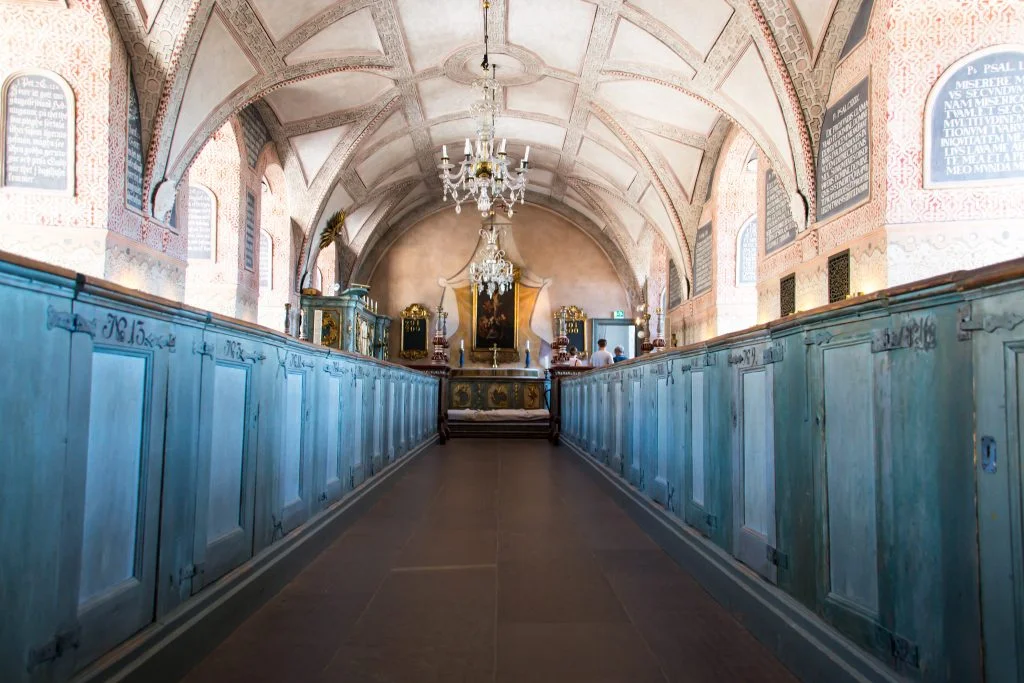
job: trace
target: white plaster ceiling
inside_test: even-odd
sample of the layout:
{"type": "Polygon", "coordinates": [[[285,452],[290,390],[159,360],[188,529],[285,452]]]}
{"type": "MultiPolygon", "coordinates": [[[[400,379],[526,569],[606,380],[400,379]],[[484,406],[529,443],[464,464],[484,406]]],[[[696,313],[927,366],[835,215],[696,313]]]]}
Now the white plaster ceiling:
{"type": "Polygon", "coordinates": [[[552,67],[574,73],[579,72],[590,38],[596,12],[596,5],[582,0],[517,0],[509,3],[508,16],[508,40],[531,51],[552,67]]]}
{"type": "Polygon", "coordinates": [[[184,93],[170,152],[171,159],[175,159],[185,145],[196,132],[210,111],[218,107],[237,89],[256,76],[256,69],[216,11],[211,17],[202,36],[196,58],[196,65],[190,73],[184,93]]]}
{"type": "Polygon", "coordinates": [[[416,157],[414,141],[408,136],[403,136],[381,147],[365,160],[357,164],[356,171],[360,179],[367,188],[371,187],[388,171],[405,160],[416,157]]]}
{"type": "Polygon", "coordinates": [[[834,11],[837,0],[790,0],[799,15],[808,44],[809,50],[812,54],[816,53],[822,42],[829,21],[834,11]]]}
{"type": "Polygon", "coordinates": [[[418,72],[437,64],[455,48],[471,42],[482,41],[482,14],[479,0],[443,0],[443,8],[437,1],[423,0],[397,0],[396,3],[413,72],[418,72]]]}
{"type": "Polygon", "coordinates": [[[636,170],[629,164],[625,162],[615,154],[602,145],[589,139],[583,139],[578,155],[578,159],[595,169],[611,181],[615,186],[624,191],[630,186],[637,174],[636,170]]]}
{"type": "MultiPolygon", "coordinates": [[[[783,87],[779,67],[758,52],[765,39],[748,3],[731,0],[502,0],[491,3],[490,58],[504,87],[499,94],[495,136],[506,139],[514,166],[530,144],[533,182],[556,202],[569,202],[620,242],[634,241],[649,221],[672,240],[671,253],[689,251],[695,224],[688,202],[712,143],[708,139],[723,114],[747,130],[780,171],[788,189],[799,183],[786,123],[792,120],[792,103],[775,95],[783,87]],[[653,180],[673,197],[668,205],[650,187],[653,180]],[[617,221],[597,220],[614,204],[617,221]],[[600,186],[600,195],[572,188],[600,186]]],[[[482,0],[210,0],[214,11],[197,16],[198,49],[171,119],[169,166],[168,178],[185,169],[199,142],[223,124],[224,111],[257,98],[279,145],[287,138],[296,154],[283,156],[287,172],[300,175],[291,215],[306,231],[323,225],[324,206],[359,211],[377,205],[389,185],[420,177],[424,181],[394,203],[386,223],[421,197],[441,198],[436,166],[444,144],[454,162],[460,160],[463,140],[477,133],[468,109],[480,95],[470,84],[478,77],[483,48],[482,0]],[[336,159],[336,178],[319,173],[328,159],[336,159]]],[[[817,50],[833,13],[835,0],[785,0],[812,50],[817,50]]],[[[139,13],[137,1],[149,12],[156,0],[109,0],[139,13]]]]}
{"type": "Polygon", "coordinates": [[[386,119],[384,123],[371,133],[362,144],[364,148],[369,149],[373,148],[380,142],[407,128],[408,124],[404,112],[397,111],[386,119]]]}
{"type": "Polygon", "coordinates": [[[290,141],[299,159],[307,185],[312,180],[343,136],[351,129],[351,125],[345,125],[291,137],[290,141]]]}
{"type": "Polygon", "coordinates": [[[720,92],[738,105],[740,111],[736,113],[746,117],[746,125],[762,129],[789,168],[792,169],[793,160],[786,129],[780,106],[761,57],[753,43],[749,43],[719,88],[720,92]]]}
{"type": "Polygon", "coordinates": [[[531,84],[507,88],[507,107],[512,110],[537,113],[568,121],[571,115],[577,88],[575,84],[547,76],[531,84]]]}
{"type": "Polygon", "coordinates": [[[617,80],[603,83],[597,89],[597,95],[610,105],[619,109],[653,121],[663,123],[703,135],[708,135],[718,118],[718,112],[709,106],[677,90],[659,84],[637,80],[617,80]]]}
{"type": "MultiPolygon", "coordinates": [[[[297,64],[308,60],[361,55],[384,55],[384,50],[369,8],[364,8],[342,18],[316,34],[285,57],[286,64],[297,64]]],[[[286,6],[286,3],[275,0],[274,5],[286,6]]]]}
{"type": "MultiPolygon", "coordinates": [[[[662,23],[696,50],[702,58],[706,57],[718,39],[734,11],[726,0],[630,0],[632,4],[662,23]]],[[[811,2],[821,2],[824,0],[807,0],[811,2]]]]}
{"type": "Polygon", "coordinates": [[[619,20],[609,57],[610,61],[634,62],[678,72],[691,79],[697,72],[685,60],[663,42],[626,19],[619,20]]]}
{"type": "Polygon", "coordinates": [[[649,144],[657,150],[663,157],[672,171],[680,187],[688,196],[692,196],[694,186],[696,182],[701,161],[705,152],[702,149],[651,133],[646,133],[645,136],[649,144]]]}
{"type": "Polygon", "coordinates": [[[283,124],[324,115],[335,111],[351,109],[373,102],[383,93],[393,86],[393,82],[385,77],[365,72],[352,71],[327,74],[319,77],[296,82],[274,91],[265,98],[283,124]]]}
{"type": "Polygon", "coordinates": [[[249,3],[270,35],[276,39],[280,39],[296,28],[335,3],[335,0],[289,0],[285,2],[281,0],[250,0],[249,3]]]}

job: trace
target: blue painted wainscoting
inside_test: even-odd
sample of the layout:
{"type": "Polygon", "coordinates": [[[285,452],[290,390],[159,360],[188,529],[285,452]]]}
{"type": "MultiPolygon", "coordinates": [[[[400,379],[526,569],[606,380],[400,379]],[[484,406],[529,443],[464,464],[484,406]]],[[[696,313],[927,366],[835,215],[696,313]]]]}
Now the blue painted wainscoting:
{"type": "Polygon", "coordinates": [[[135,293],[95,280],[0,253],[0,506],[0,681],[65,681],[129,638],[175,624],[202,597],[240,576],[239,569],[266,559],[326,519],[386,473],[436,439],[438,378],[402,367],[305,344],[272,331],[135,293]]]}
{"type": "Polygon", "coordinates": [[[1024,260],[975,271],[957,273],[819,309],[694,346],[659,353],[562,380],[563,441],[647,518],[661,537],[679,545],[675,555],[721,600],[732,605],[748,626],[805,680],[903,680],[1010,683],[1024,682],[1024,552],[1022,548],[1022,430],[1024,410],[1024,260]],[[842,678],[821,678],[838,663],[842,678]]]}

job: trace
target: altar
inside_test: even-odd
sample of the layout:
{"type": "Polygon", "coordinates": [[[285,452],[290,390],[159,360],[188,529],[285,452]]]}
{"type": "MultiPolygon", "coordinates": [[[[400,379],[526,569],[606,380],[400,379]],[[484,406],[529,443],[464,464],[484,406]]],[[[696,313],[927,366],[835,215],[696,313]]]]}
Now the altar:
{"type": "Polygon", "coordinates": [[[546,370],[533,368],[456,368],[451,370],[448,400],[448,423],[453,436],[489,436],[545,438],[548,434],[550,415],[548,407],[546,370]]]}

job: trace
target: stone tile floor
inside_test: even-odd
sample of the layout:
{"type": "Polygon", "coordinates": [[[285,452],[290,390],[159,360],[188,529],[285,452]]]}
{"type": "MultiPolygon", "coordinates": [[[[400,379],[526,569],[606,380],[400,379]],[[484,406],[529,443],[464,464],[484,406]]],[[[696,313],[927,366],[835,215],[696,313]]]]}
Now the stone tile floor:
{"type": "Polygon", "coordinates": [[[599,490],[566,449],[556,449],[541,441],[456,440],[422,455],[371,509],[294,580],[237,629],[183,679],[189,683],[261,682],[556,683],[637,683],[675,681],[691,683],[771,683],[796,680],[758,641],[645,535],[618,505],[599,490]]]}

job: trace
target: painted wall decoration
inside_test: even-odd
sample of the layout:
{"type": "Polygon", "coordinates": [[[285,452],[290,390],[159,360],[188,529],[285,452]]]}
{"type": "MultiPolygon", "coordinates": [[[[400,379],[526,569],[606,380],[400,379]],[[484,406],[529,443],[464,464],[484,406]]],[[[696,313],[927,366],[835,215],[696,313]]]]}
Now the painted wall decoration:
{"type": "Polygon", "coordinates": [[[757,279],[757,222],[756,217],[751,217],[741,228],[737,238],[737,256],[736,285],[756,285],[757,279]]]}
{"type": "Polygon", "coordinates": [[[870,197],[870,142],[869,127],[870,99],[869,78],[865,78],[826,110],[821,133],[816,170],[817,208],[817,220],[821,222],[841,214],[866,202],[870,197]]]}
{"type": "Polygon", "coordinates": [[[519,284],[517,280],[511,289],[506,290],[504,294],[495,293],[491,296],[479,295],[476,288],[472,288],[473,316],[473,339],[472,350],[489,352],[496,343],[499,350],[516,350],[518,338],[518,300],[519,284]]]}
{"type": "Polygon", "coordinates": [[[924,174],[926,187],[967,184],[987,184],[1024,178],[1024,54],[1024,47],[998,46],[973,53],[952,65],[938,80],[929,96],[925,111],[925,141],[924,174]]]}
{"type": "Polygon", "coordinates": [[[796,237],[797,227],[792,215],[789,199],[782,184],[772,169],[768,169],[765,174],[766,215],[764,220],[765,240],[765,255],[770,254],[793,242],[796,237]]]}
{"type": "Polygon", "coordinates": [[[862,0],[861,5],[849,31],[848,36],[840,55],[840,61],[850,54],[863,41],[867,34],[874,2],[874,0],[862,0]]]}
{"type": "Polygon", "coordinates": [[[694,253],[694,285],[693,290],[695,297],[711,290],[712,286],[712,223],[709,222],[697,230],[694,253]]]}
{"type": "Polygon", "coordinates": [[[125,185],[126,206],[139,212],[143,210],[144,161],[142,145],[142,135],[140,109],[134,83],[129,75],[127,99],[128,103],[126,152],[125,185]]]}
{"type": "Polygon", "coordinates": [[[190,185],[188,189],[188,259],[215,259],[216,208],[216,201],[212,192],[204,187],[196,185],[190,185]]]}
{"type": "Polygon", "coordinates": [[[49,72],[25,72],[12,75],[5,84],[3,91],[3,119],[4,124],[2,161],[3,167],[3,185],[9,187],[74,193],[74,99],[69,87],[59,75],[49,72]]]}
{"type": "Polygon", "coordinates": [[[246,270],[253,271],[255,267],[256,237],[256,199],[255,194],[251,191],[246,191],[246,208],[244,238],[244,256],[243,263],[246,270]]]}
{"type": "Polygon", "coordinates": [[[269,132],[259,114],[251,104],[240,112],[239,116],[248,165],[252,168],[256,168],[261,150],[271,139],[269,132]]]}

